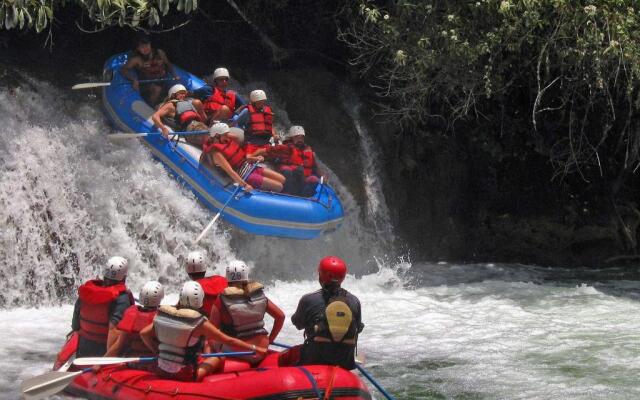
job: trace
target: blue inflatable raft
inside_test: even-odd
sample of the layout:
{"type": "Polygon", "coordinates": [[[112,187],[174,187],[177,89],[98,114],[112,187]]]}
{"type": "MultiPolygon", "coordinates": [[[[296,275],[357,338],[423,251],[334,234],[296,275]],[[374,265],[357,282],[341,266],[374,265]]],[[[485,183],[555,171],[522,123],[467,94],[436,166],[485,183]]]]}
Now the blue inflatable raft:
{"type": "MultiPolygon", "coordinates": [[[[229,203],[222,213],[222,218],[249,233],[260,235],[267,235],[298,239],[312,239],[338,228],[344,216],[342,205],[332,188],[324,184],[319,184],[313,197],[305,198],[277,193],[255,190],[249,194],[242,189],[229,203]]],[[[156,158],[161,161],[172,174],[195,194],[201,202],[214,212],[218,211],[232,195],[236,187],[224,172],[199,164],[201,149],[186,143],[183,139],[170,141],[159,135],[150,135],[139,139],[145,144],[156,158]]],[[[106,81],[112,84],[103,88],[103,105],[106,116],[117,129],[124,132],[158,132],[151,119],[154,110],[147,104],[120,73],[120,67],[127,61],[127,54],[120,54],[112,57],[106,61],[103,74],[106,81]]],[[[202,87],[205,83],[195,76],[175,66],[176,73],[181,77],[180,83],[192,90],[202,87]]]]}

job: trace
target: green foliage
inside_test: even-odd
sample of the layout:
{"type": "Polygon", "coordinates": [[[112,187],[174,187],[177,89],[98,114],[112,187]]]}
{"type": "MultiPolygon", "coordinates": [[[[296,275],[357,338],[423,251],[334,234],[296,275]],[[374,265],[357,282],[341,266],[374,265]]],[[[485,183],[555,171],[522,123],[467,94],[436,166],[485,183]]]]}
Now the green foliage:
{"type": "Polygon", "coordinates": [[[353,0],[350,7],[345,8],[340,26],[340,37],[354,52],[351,62],[386,101],[385,113],[397,119],[406,127],[422,127],[444,122],[443,134],[461,128],[478,135],[468,141],[476,143],[498,160],[505,157],[524,158],[533,151],[549,156],[558,177],[577,173],[584,180],[603,179],[619,184],[640,165],[640,127],[638,122],[640,103],[640,19],[635,0],[576,1],[558,0],[485,0],[460,2],[413,0],[398,0],[392,9],[385,9],[368,0],[353,0]]]}
{"type": "Polygon", "coordinates": [[[173,6],[180,12],[190,14],[198,8],[198,0],[0,0],[0,29],[35,29],[38,33],[48,27],[50,28],[56,11],[63,7],[79,7],[88,18],[95,23],[98,28],[113,25],[137,27],[143,24],[152,27],[159,25],[161,20],[161,16],[166,16],[173,6]]]}

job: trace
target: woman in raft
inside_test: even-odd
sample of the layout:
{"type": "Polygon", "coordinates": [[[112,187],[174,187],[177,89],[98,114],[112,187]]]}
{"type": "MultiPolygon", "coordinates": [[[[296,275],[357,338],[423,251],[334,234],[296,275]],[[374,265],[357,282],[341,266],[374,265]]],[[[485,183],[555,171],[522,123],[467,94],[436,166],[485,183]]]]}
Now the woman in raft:
{"type": "Polygon", "coordinates": [[[262,167],[257,167],[247,176],[242,176],[251,169],[251,163],[257,163],[265,160],[262,156],[254,157],[243,150],[241,143],[243,138],[239,138],[231,134],[229,126],[224,123],[216,123],[210,129],[210,136],[203,145],[203,151],[201,161],[220,168],[236,183],[242,187],[247,191],[251,191],[255,188],[266,191],[281,192],[286,178],[281,174],[268,168],[262,167]]]}

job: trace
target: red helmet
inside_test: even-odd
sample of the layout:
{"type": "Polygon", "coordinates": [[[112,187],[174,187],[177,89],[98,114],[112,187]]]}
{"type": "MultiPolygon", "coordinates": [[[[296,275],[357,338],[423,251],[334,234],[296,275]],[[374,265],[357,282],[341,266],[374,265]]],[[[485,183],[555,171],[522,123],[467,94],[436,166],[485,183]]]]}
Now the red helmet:
{"type": "Polygon", "coordinates": [[[319,276],[319,280],[321,284],[327,284],[333,282],[341,283],[344,279],[346,275],[347,271],[347,267],[345,261],[338,257],[334,256],[327,256],[321,260],[318,269],[319,276]]]}

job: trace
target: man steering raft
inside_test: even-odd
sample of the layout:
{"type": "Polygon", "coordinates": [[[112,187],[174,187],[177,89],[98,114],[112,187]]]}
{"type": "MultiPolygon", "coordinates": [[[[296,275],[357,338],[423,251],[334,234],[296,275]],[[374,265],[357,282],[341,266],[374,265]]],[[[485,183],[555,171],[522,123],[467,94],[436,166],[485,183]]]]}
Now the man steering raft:
{"type": "Polygon", "coordinates": [[[149,35],[140,32],[134,39],[134,51],[128,59],[125,65],[121,68],[121,72],[124,77],[132,82],[133,89],[137,91],[139,90],[141,95],[150,106],[155,107],[159,102],[169,86],[161,82],[143,83],[141,87],[140,81],[145,80],[162,79],[169,78],[168,73],[170,73],[175,81],[179,79],[171,63],[163,50],[153,48],[151,42],[149,35]],[[132,69],[136,74],[131,74],[132,69]]]}
{"type": "Polygon", "coordinates": [[[321,260],[318,268],[319,280],[322,288],[301,298],[294,314],[291,319],[297,329],[304,329],[305,341],[301,350],[300,365],[320,364],[337,365],[350,370],[355,368],[355,351],[358,335],[363,330],[364,325],[361,321],[361,309],[359,299],[340,286],[347,273],[346,263],[338,257],[328,256],[321,260]]]}

